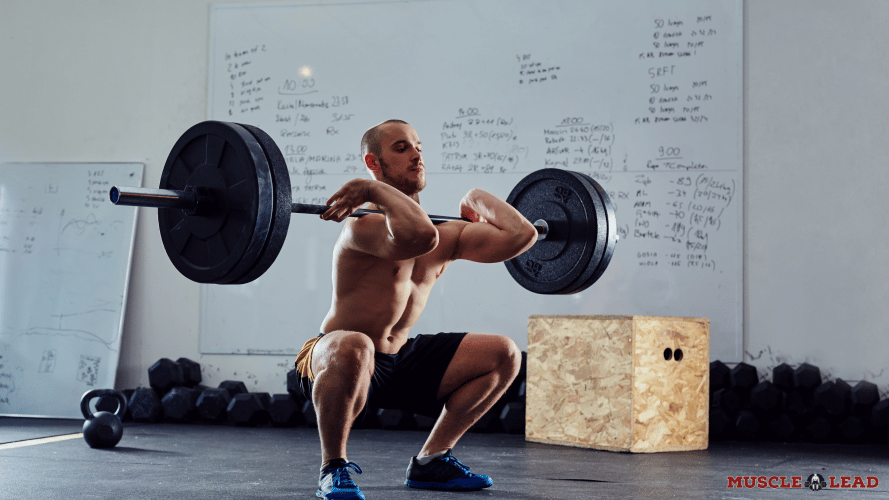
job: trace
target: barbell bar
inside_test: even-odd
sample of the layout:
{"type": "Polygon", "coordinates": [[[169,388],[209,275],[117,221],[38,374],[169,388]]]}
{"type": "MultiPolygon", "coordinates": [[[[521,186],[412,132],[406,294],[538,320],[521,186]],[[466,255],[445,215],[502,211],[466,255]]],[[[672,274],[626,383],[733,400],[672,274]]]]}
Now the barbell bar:
{"type": "MultiPolygon", "coordinates": [[[[291,213],[322,215],[328,206],[293,203],[288,169],[282,153],[270,136],[255,126],[216,121],[206,121],[193,126],[180,137],[169,154],[157,189],[115,186],[108,192],[111,202],[118,205],[158,208],[159,227],[165,250],[174,266],[187,278],[200,283],[239,284],[251,282],[263,274],[272,264],[280,251],[289,226],[291,213]]],[[[618,236],[614,208],[607,194],[597,182],[585,174],[558,169],[546,168],[531,173],[521,180],[506,200],[528,219],[538,231],[538,240],[531,249],[504,263],[515,281],[530,291],[543,294],[579,293],[597,281],[611,260],[618,236]]],[[[470,219],[429,215],[434,224],[470,219]]],[[[350,216],[357,217],[381,212],[359,208],[350,216]]]]}
{"type": "MultiPolygon", "coordinates": [[[[196,214],[202,196],[213,196],[207,194],[201,195],[194,187],[183,190],[156,189],[146,188],[121,187],[113,186],[109,193],[110,200],[114,205],[156,208],[179,209],[196,214]]],[[[321,215],[331,207],[323,205],[295,203],[291,203],[291,213],[321,215]]],[[[451,221],[459,221],[472,222],[469,218],[426,214],[435,225],[451,221]]],[[[534,221],[533,225],[538,233],[538,241],[545,239],[548,229],[548,224],[543,219],[534,221]]],[[[380,210],[366,209],[355,209],[349,217],[360,217],[370,214],[382,214],[380,210]]]]}

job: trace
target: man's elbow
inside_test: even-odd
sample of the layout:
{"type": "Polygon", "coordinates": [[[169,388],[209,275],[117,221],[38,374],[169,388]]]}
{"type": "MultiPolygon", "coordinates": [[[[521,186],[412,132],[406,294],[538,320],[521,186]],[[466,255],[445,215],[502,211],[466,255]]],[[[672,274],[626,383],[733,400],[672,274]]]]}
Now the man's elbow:
{"type": "Polygon", "coordinates": [[[521,244],[521,248],[519,254],[523,253],[532,247],[537,240],[538,236],[538,232],[535,226],[531,222],[526,220],[522,227],[521,236],[518,238],[521,244]]]}
{"type": "Polygon", "coordinates": [[[538,235],[537,229],[530,222],[526,220],[522,225],[515,230],[510,238],[509,248],[511,249],[510,254],[507,258],[502,260],[508,260],[522,254],[529,249],[536,243],[538,235]]]}
{"type": "Polygon", "coordinates": [[[419,231],[415,237],[414,246],[417,250],[422,250],[422,254],[429,253],[437,247],[439,243],[439,232],[431,223],[429,227],[419,231]]]}

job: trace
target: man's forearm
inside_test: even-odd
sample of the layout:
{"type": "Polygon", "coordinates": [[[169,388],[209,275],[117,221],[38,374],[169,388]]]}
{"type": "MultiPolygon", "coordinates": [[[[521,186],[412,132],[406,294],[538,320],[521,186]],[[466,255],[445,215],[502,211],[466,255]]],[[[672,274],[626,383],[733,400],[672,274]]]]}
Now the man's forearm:
{"type": "Polygon", "coordinates": [[[437,231],[428,216],[419,204],[396,189],[382,182],[373,181],[369,189],[369,200],[386,216],[388,229],[394,241],[398,244],[413,244],[418,240],[424,240],[437,237],[437,231]]]}

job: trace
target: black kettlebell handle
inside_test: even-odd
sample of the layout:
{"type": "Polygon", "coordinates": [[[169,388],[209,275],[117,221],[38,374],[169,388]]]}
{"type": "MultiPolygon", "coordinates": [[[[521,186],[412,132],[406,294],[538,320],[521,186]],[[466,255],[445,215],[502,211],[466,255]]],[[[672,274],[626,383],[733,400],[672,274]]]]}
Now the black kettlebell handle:
{"type": "Polygon", "coordinates": [[[88,391],[82,396],[80,405],[82,413],[86,419],[90,419],[94,416],[89,407],[89,403],[92,399],[106,396],[110,396],[114,397],[118,400],[119,404],[118,408],[114,415],[120,418],[125,414],[127,407],[127,403],[125,395],[120,391],[109,389],[94,389],[89,391],[88,391]]]}

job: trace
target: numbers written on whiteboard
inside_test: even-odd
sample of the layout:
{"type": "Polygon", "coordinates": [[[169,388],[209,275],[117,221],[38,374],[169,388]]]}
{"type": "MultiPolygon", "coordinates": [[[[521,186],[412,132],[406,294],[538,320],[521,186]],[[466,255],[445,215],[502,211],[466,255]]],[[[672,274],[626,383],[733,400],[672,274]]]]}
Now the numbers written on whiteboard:
{"type": "Polygon", "coordinates": [[[681,149],[678,147],[669,147],[661,146],[658,150],[659,159],[681,159],[681,149]]]}
{"type": "Polygon", "coordinates": [[[307,152],[307,145],[298,145],[286,144],[282,149],[283,154],[287,156],[296,156],[305,155],[307,152]]]}
{"type": "Polygon", "coordinates": [[[279,89],[279,94],[286,95],[299,95],[316,92],[318,91],[314,89],[316,83],[314,78],[298,78],[296,79],[286,79],[279,89]]]}

